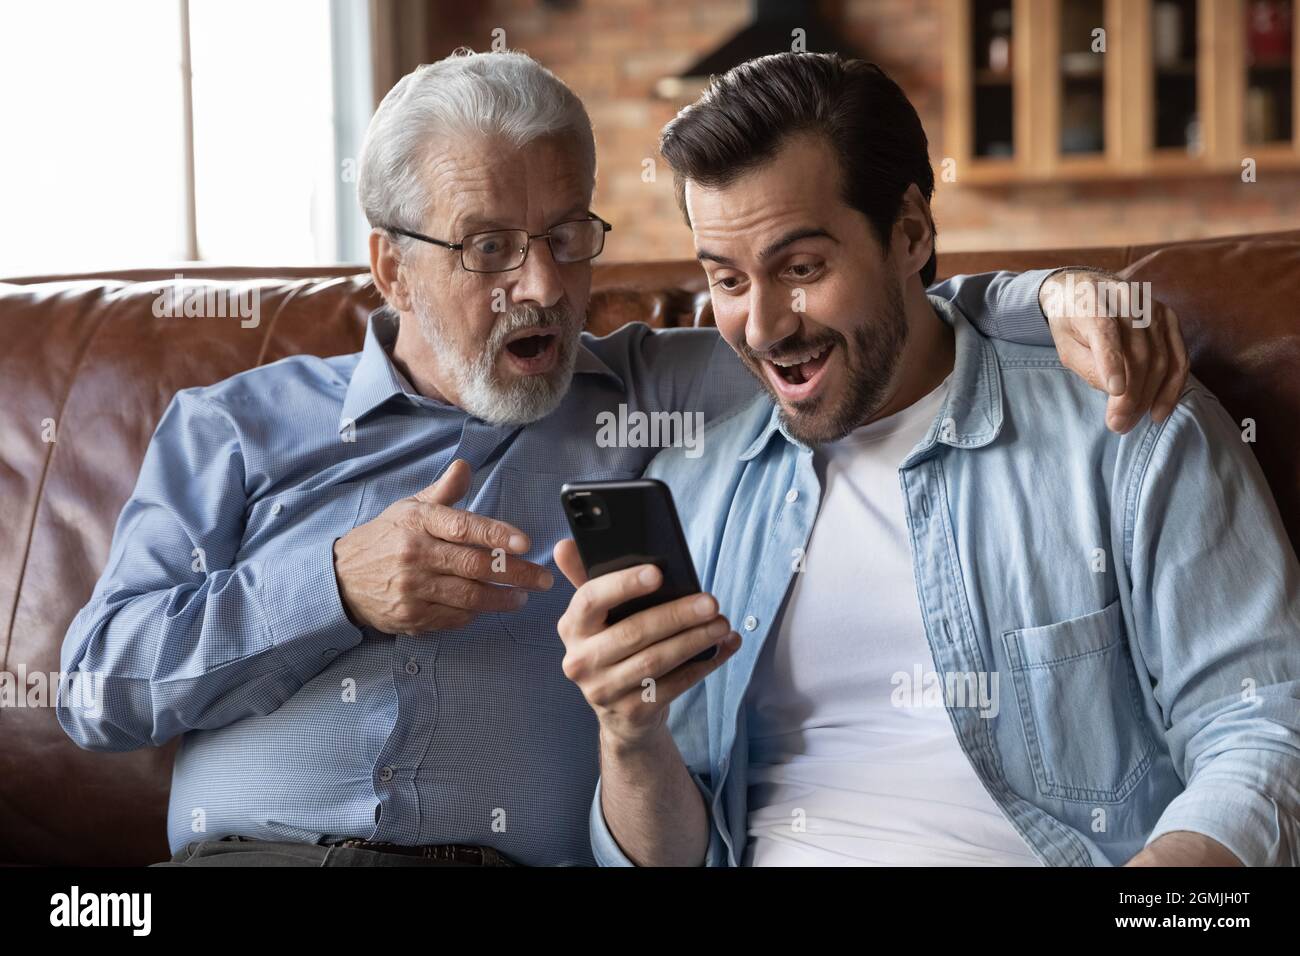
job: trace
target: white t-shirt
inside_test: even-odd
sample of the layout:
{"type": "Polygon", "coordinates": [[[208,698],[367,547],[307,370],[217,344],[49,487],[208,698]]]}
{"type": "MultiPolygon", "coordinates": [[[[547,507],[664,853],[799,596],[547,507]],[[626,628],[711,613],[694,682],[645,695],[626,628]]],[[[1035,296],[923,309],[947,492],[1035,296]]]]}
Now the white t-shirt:
{"type": "Polygon", "coordinates": [[[898,466],[925,435],[943,403],[947,381],[920,401],[818,450],[818,466],[824,468],[823,497],[819,515],[780,624],[763,648],[747,698],[749,734],[748,840],[743,862],[749,865],[1040,865],[1038,860],[986,791],[961,748],[945,708],[933,692],[923,707],[922,687],[901,695],[922,674],[924,685],[933,686],[935,668],[919,610],[898,466]]]}

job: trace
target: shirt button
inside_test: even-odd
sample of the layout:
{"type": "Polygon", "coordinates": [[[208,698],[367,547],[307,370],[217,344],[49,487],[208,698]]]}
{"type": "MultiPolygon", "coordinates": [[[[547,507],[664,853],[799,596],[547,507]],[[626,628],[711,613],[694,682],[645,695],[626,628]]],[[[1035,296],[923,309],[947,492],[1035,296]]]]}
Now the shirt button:
{"type": "Polygon", "coordinates": [[[785,496],[786,503],[794,503],[798,498],[799,494],[797,490],[792,488],[793,489],[788,490],[785,496]]]}
{"type": "Polygon", "coordinates": [[[382,768],[379,775],[379,779],[384,782],[390,781],[394,774],[393,768],[387,766],[382,768]]]}
{"type": "Polygon", "coordinates": [[[279,515],[282,512],[283,508],[282,504],[279,502],[275,502],[272,506],[269,513],[273,516],[279,515]]]}
{"type": "Polygon", "coordinates": [[[756,629],[758,622],[756,616],[750,615],[745,617],[743,624],[744,629],[748,631],[752,631],[756,629]]]}
{"type": "Polygon", "coordinates": [[[331,659],[337,655],[338,651],[334,648],[327,648],[322,653],[322,657],[327,659],[331,659]]]}
{"type": "Polygon", "coordinates": [[[413,676],[419,673],[420,669],[418,663],[415,659],[409,659],[405,666],[405,672],[409,675],[413,676]]]}

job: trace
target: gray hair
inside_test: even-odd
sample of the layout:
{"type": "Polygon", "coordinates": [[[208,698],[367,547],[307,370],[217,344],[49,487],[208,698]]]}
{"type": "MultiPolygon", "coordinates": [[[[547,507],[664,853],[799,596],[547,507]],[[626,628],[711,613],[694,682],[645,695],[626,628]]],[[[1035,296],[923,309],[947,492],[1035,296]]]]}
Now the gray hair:
{"type": "Polygon", "coordinates": [[[363,142],[359,165],[358,196],[371,227],[400,227],[418,229],[431,204],[422,173],[425,156],[430,146],[453,137],[497,136],[518,147],[549,134],[572,139],[594,182],[596,164],[594,135],[587,112],[575,94],[550,71],[522,52],[510,51],[478,53],[462,48],[443,60],[420,66],[402,78],[385,96],[371,120],[363,142]]]}

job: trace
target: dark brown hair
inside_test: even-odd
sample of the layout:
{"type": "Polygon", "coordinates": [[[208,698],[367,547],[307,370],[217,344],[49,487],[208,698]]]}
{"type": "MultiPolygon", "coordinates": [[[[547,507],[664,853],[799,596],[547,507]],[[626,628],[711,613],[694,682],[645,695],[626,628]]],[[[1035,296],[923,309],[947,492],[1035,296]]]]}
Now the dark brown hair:
{"type": "MultiPolygon", "coordinates": [[[[875,64],[828,54],[789,52],[752,59],[713,79],[700,100],[682,110],[664,129],[659,143],[662,155],[673,170],[678,203],[690,225],[683,192],[686,180],[712,188],[724,187],[773,156],[791,134],[811,132],[825,137],[840,159],[844,202],[864,215],[886,250],[908,186],[915,183],[928,203],[934,192],[934,175],[929,161],[927,138],[916,111],[901,89],[875,64]]],[[[925,286],[933,283],[938,264],[932,247],[930,258],[919,274],[925,286]]]]}

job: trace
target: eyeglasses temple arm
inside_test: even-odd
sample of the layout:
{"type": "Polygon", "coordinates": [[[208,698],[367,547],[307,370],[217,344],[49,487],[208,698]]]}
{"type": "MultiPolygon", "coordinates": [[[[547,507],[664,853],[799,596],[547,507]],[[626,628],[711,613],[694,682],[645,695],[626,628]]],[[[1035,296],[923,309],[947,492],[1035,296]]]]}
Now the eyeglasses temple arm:
{"type": "Polygon", "coordinates": [[[384,227],[387,231],[412,238],[429,243],[451,250],[460,251],[463,247],[463,243],[450,243],[440,240],[415,232],[395,227],[384,227]]]}

